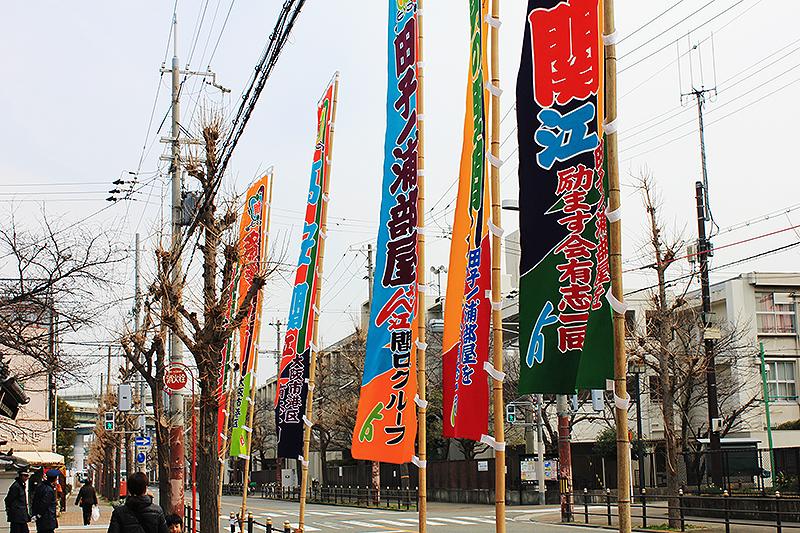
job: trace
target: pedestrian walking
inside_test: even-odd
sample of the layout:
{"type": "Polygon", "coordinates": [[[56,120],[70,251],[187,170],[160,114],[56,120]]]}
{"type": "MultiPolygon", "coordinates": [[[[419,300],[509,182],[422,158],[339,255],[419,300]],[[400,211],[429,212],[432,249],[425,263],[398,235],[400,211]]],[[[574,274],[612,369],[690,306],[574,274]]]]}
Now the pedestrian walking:
{"type": "Polygon", "coordinates": [[[238,523],[238,519],[235,514],[234,512],[231,512],[229,517],[229,521],[230,533],[236,533],[236,527],[238,523]]]}
{"type": "Polygon", "coordinates": [[[148,481],[145,473],[137,472],[127,477],[127,487],[128,495],[124,504],[117,507],[112,513],[108,533],[169,533],[164,513],[161,507],[153,503],[153,497],[146,494],[148,481]]]}
{"type": "Polygon", "coordinates": [[[57,501],[55,488],[59,475],[59,471],[50,469],[46,473],[45,480],[38,484],[34,493],[32,504],[32,510],[36,523],[37,533],[53,533],[58,526],[56,505],[57,507],[57,501]]]}
{"type": "Polygon", "coordinates": [[[10,487],[4,501],[7,515],[7,519],[10,524],[10,533],[29,533],[28,523],[31,519],[28,508],[27,493],[27,489],[26,484],[30,475],[30,471],[25,467],[18,471],[18,475],[10,487]]]}
{"type": "Polygon", "coordinates": [[[89,525],[91,520],[93,506],[98,505],[97,493],[92,485],[91,479],[87,479],[77,495],[76,504],[82,508],[83,520],[84,525],[89,525]]]}

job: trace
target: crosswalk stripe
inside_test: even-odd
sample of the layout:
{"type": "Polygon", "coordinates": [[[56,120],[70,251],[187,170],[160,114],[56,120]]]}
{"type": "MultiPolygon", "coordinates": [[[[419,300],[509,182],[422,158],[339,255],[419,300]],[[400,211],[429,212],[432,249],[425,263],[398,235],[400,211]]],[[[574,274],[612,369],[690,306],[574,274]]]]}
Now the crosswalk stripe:
{"type": "Polygon", "coordinates": [[[374,519],[373,522],[377,522],[389,524],[389,525],[398,527],[406,527],[406,524],[402,522],[392,520],[384,519],[374,519]]]}
{"type": "MultiPolygon", "coordinates": [[[[425,523],[430,526],[434,526],[447,525],[439,521],[439,518],[428,518],[425,523]]],[[[419,523],[417,518],[398,518],[397,520],[410,523],[416,525],[419,523]]]]}
{"type": "Polygon", "coordinates": [[[469,521],[465,521],[465,519],[459,519],[440,517],[433,517],[432,516],[433,520],[439,521],[456,524],[459,525],[474,525],[473,523],[469,521]]]}
{"type": "Polygon", "coordinates": [[[477,522],[491,524],[495,524],[496,520],[492,516],[477,517],[461,516],[453,517],[464,520],[473,520],[477,522]]]}
{"type": "Polygon", "coordinates": [[[355,520],[345,520],[342,522],[349,524],[350,524],[361,527],[377,528],[381,528],[384,526],[381,526],[374,524],[359,521],[355,520]]]}
{"type": "Polygon", "coordinates": [[[330,517],[341,513],[339,512],[333,511],[329,512],[319,511],[313,511],[307,510],[306,513],[312,515],[317,516],[330,517]]]}

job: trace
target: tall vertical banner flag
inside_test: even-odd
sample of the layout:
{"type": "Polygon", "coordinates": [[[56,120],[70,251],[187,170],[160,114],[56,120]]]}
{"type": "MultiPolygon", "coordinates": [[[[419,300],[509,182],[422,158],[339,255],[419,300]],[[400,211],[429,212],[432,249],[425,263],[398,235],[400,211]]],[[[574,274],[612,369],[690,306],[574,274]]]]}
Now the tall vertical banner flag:
{"type": "Polygon", "coordinates": [[[611,308],[607,299],[610,294],[609,254],[606,211],[608,186],[604,168],[603,117],[602,99],[603,87],[602,0],[529,0],[521,61],[516,87],[519,152],[520,216],[520,393],[573,393],[578,389],[605,389],[606,379],[613,377],[613,337],[611,308]]]}
{"type": "Polygon", "coordinates": [[[284,347],[280,363],[275,403],[275,412],[279,457],[296,458],[303,453],[303,430],[306,410],[311,353],[316,347],[312,345],[314,316],[318,311],[313,304],[318,284],[319,253],[320,229],[322,224],[323,204],[328,199],[323,196],[329,179],[330,141],[333,127],[335,82],[339,79],[337,74],[327,88],[317,107],[317,131],[301,246],[289,312],[284,347]]]}
{"type": "MultiPolygon", "coordinates": [[[[254,277],[260,270],[266,258],[266,241],[271,199],[271,190],[272,174],[267,174],[251,184],[247,191],[240,226],[238,247],[239,259],[239,278],[236,291],[237,297],[236,309],[241,309],[254,277]]],[[[262,301],[262,290],[253,298],[248,314],[239,327],[239,363],[241,379],[237,389],[233,414],[235,425],[231,432],[230,457],[245,457],[249,455],[247,434],[252,431],[247,425],[251,394],[251,390],[255,385],[255,377],[253,368],[257,355],[257,347],[260,328],[262,301]]]]}
{"type": "Polygon", "coordinates": [[[388,0],[388,75],[387,116],[382,195],[373,296],[367,340],[365,363],[351,451],[353,458],[400,464],[413,458],[417,423],[415,397],[417,389],[416,364],[418,286],[417,281],[418,248],[417,237],[418,159],[417,98],[417,0],[388,0]]]}
{"type": "MultiPolygon", "coordinates": [[[[227,415],[229,391],[228,388],[231,381],[231,375],[234,369],[233,360],[234,339],[232,333],[228,339],[221,355],[220,373],[218,381],[217,390],[218,413],[217,420],[218,431],[217,432],[217,440],[218,444],[217,448],[220,458],[224,458],[224,445],[227,438],[228,419],[227,415]]],[[[227,315],[229,320],[235,311],[234,304],[236,301],[236,286],[234,285],[228,305],[227,315]]],[[[232,282],[238,284],[238,263],[237,265],[237,275],[232,282]]]]}
{"type": "Polygon", "coordinates": [[[488,229],[488,219],[490,212],[488,173],[486,164],[487,136],[486,106],[488,95],[485,85],[488,68],[486,49],[486,16],[488,12],[488,0],[469,0],[470,35],[470,54],[463,141],[449,265],[443,344],[443,433],[445,437],[478,440],[488,431],[489,399],[488,376],[482,365],[488,360],[489,341],[491,277],[490,239],[488,229]]]}

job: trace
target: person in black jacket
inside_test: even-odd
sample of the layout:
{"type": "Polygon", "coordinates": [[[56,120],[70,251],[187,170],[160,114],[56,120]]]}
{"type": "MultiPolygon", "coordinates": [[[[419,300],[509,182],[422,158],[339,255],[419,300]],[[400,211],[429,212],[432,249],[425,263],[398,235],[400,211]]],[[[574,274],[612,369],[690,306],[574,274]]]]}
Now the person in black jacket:
{"type": "Polygon", "coordinates": [[[98,504],[98,501],[95,489],[92,485],[90,479],[87,479],[85,483],[81,488],[77,496],[75,504],[81,507],[83,515],[83,521],[84,525],[89,525],[91,520],[92,511],[92,507],[98,504]]]}
{"type": "Polygon", "coordinates": [[[127,484],[128,496],[124,504],[117,507],[112,513],[108,533],[168,533],[164,511],[157,505],[153,504],[153,497],[145,494],[148,482],[145,473],[137,472],[127,477],[127,484]]]}
{"type": "Polygon", "coordinates": [[[6,509],[7,519],[10,524],[10,533],[29,533],[28,523],[31,518],[28,509],[26,490],[26,483],[30,475],[30,471],[26,467],[18,470],[18,476],[12,484],[4,500],[6,509]]]}
{"type": "Polygon", "coordinates": [[[36,523],[37,533],[52,533],[58,526],[56,510],[57,501],[55,487],[60,473],[56,470],[48,470],[46,473],[46,480],[40,483],[36,488],[33,498],[32,507],[32,511],[36,519],[36,523]]]}

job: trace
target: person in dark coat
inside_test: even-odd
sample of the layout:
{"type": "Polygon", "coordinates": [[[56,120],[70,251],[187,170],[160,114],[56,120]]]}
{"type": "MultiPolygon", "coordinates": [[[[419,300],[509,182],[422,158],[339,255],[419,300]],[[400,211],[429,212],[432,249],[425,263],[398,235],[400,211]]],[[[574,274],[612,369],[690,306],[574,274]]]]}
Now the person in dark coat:
{"type": "Polygon", "coordinates": [[[59,475],[58,470],[48,470],[46,473],[46,479],[38,485],[33,497],[32,507],[32,511],[36,521],[37,533],[52,533],[58,526],[56,507],[57,503],[55,488],[59,475]]]}
{"type": "Polygon", "coordinates": [[[31,518],[29,512],[26,491],[26,483],[30,476],[30,472],[26,467],[18,471],[18,475],[10,487],[4,501],[6,510],[7,519],[10,524],[10,533],[29,533],[28,523],[31,518]]]}
{"type": "Polygon", "coordinates": [[[127,485],[128,495],[124,504],[117,507],[112,513],[107,533],[168,533],[167,525],[164,512],[158,505],[154,504],[152,496],[145,494],[148,482],[147,477],[144,473],[138,472],[127,477],[127,485]]]}
{"type": "Polygon", "coordinates": [[[89,525],[91,520],[92,511],[92,507],[98,504],[98,501],[95,489],[92,485],[90,479],[87,479],[85,483],[81,488],[77,496],[76,505],[81,507],[83,515],[83,521],[84,525],[89,525]]]}

